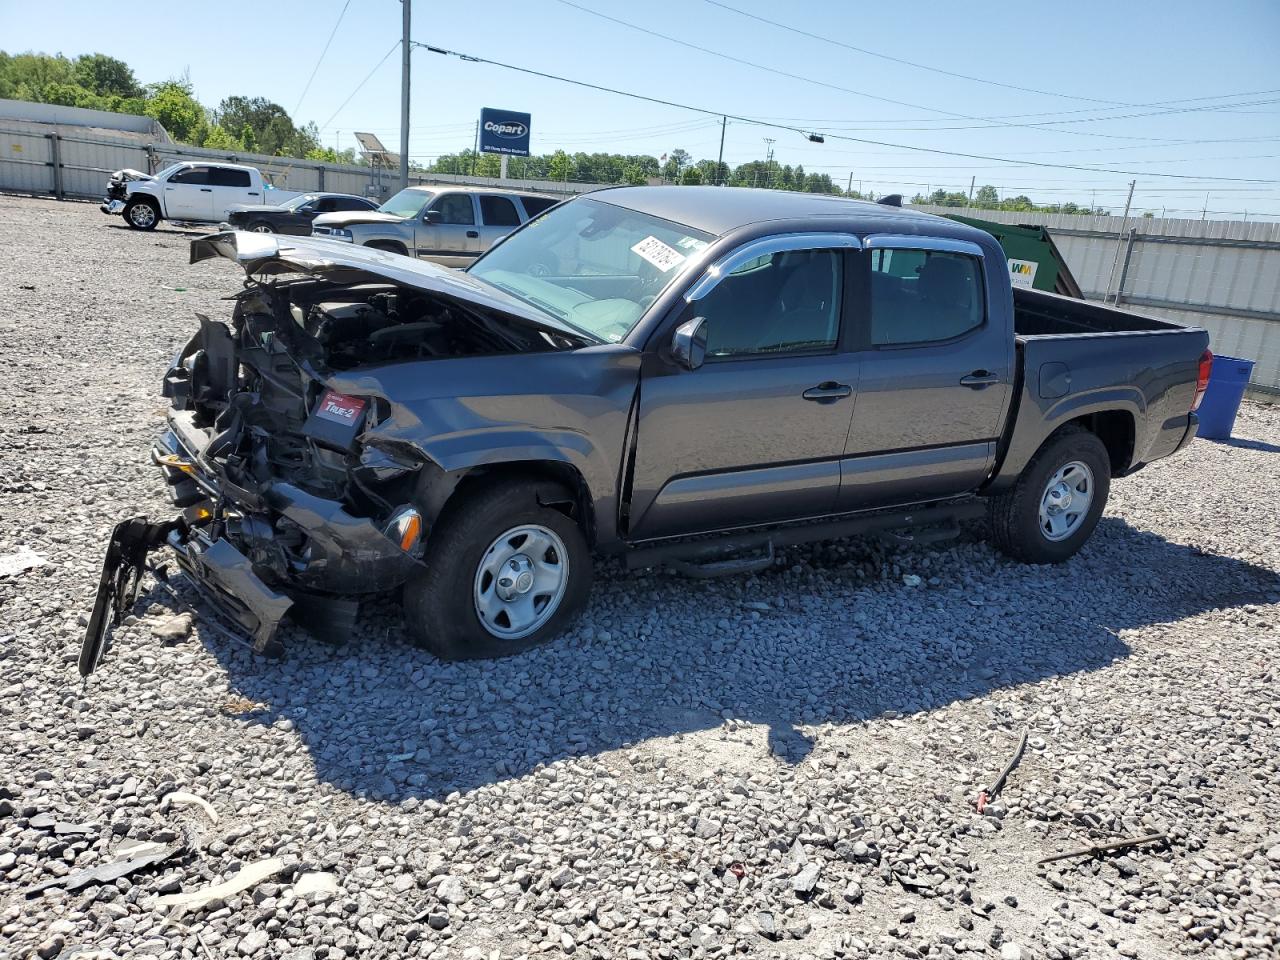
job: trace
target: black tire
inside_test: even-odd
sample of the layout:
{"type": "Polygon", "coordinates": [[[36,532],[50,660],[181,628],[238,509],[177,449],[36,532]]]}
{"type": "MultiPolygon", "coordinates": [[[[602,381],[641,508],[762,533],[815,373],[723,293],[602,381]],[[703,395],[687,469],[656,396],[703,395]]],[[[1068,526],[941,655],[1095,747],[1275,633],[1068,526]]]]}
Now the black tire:
{"type": "Polygon", "coordinates": [[[269,234],[278,232],[268,221],[262,220],[252,222],[248,228],[250,232],[269,234]]]}
{"type": "Polygon", "coordinates": [[[136,199],[128,203],[122,212],[122,216],[131,228],[146,231],[154,230],[161,220],[159,207],[153,200],[145,199],[136,199]],[[151,212],[149,217],[147,211],[151,212]]]}
{"type": "Polygon", "coordinates": [[[401,244],[391,241],[372,241],[366,244],[370,248],[405,256],[409,255],[407,249],[401,244]]]}
{"type": "Polygon", "coordinates": [[[988,509],[993,544],[1005,554],[1028,563],[1040,564],[1064,562],[1078,552],[1092,534],[1105,507],[1109,491],[1111,465],[1107,448],[1095,434],[1079,426],[1067,426],[1055,432],[1029,462],[1012,488],[992,498],[988,509]],[[1049,491],[1050,482],[1061,469],[1072,463],[1083,463],[1091,473],[1091,499],[1076,527],[1062,539],[1054,540],[1041,523],[1041,505],[1049,491]]]}
{"type": "Polygon", "coordinates": [[[436,528],[429,533],[423,568],[410,577],[404,588],[404,614],[408,634],[413,641],[446,661],[511,656],[550,640],[561,633],[588,601],[592,580],[591,555],[581,528],[570,516],[543,503],[564,500],[564,490],[552,481],[530,480],[500,480],[461,494],[465,499],[447,511],[436,528]],[[476,589],[481,563],[504,533],[525,525],[537,525],[553,532],[565,546],[564,591],[550,617],[528,636],[507,639],[496,636],[484,625],[477,610],[476,589]]]}

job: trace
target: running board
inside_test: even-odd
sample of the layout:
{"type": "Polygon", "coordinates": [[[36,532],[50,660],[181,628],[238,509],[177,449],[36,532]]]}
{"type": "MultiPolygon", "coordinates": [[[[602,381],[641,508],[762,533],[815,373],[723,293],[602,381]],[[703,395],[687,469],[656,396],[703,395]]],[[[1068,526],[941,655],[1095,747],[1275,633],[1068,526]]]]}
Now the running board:
{"type": "Polygon", "coordinates": [[[751,572],[763,569],[772,564],[774,549],[811,542],[875,535],[896,543],[920,545],[950,538],[959,534],[959,522],[986,517],[987,505],[981,498],[962,502],[910,510],[880,512],[814,523],[731,534],[709,539],[667,542],[634,547],[625,554],[626,567],[633,569],[669,564],[682,573],[701,578],[751,572]],[[740,558],[726,558],[726,554],[739,554],[764,548],[765,555],[740,558]],[[925,527],[941,528],[913,533],[896,532],[925,527]]]}

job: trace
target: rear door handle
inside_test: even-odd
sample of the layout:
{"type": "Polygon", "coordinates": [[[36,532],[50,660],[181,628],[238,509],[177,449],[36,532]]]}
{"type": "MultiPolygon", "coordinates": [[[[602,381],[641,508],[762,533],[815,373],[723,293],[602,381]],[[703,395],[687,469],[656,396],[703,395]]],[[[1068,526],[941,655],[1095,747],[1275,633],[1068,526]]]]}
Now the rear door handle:
{"type": "Polygon", "coordinates": [[[479,236],[478,231],[473,230],[466,231],[466,238],[478,238],[479,236]]]}
{"type": "Polygon", "coordinates": [[[212,192],[211,188],[205,187],[207,188],[200,188],[200,192],[212,192]]]}
{"type": "Polygon", "coordinates": [[[982,389],[986,387],[1000,382],[1000,376],[980,370],[960,378],[960,384],[973,389],[982,389]]]}
{"type": "Polygon", "coordinates": [[[831,403],[849,396],[853,393],[851,386],[831,381],[826,381],[814,387],[809,388],[802,393],[802,397],[807,400],[823,403],[831,403]]]}

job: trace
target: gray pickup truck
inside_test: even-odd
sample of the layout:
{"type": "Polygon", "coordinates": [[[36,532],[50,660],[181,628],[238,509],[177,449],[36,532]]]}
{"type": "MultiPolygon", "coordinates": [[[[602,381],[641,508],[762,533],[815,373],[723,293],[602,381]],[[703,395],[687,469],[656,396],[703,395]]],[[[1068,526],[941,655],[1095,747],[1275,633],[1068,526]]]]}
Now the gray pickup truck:
{"type": "Polygon", "coordinates": [[[168,544],[184,572],[265,651],[289,611],[316,633],[339,632],[354,622],[359,597],[400,592],[409,636],[444,658],[513,653],[558,634],[588,600],[593,554],[622,554],[630,567],[669,563],[696,577],[764,568],[781,545],[869,533],[922,542],[954,535],[961,520],[986,518],[996,547],[1029,563],[1065,562],[1090,538],[1112,482],[1189,444],[1210,364],[1206,332],[1011,285],[1003,253],[991,236],[972,227],[892,207],[812,195],[726,188],[648,187],[603,190],[558,206],[517,230],[462,273],[365,248],[261,234],[225,233],[192,241],[192,262],[220,255],[241,264],[248,276],[228,324],[207,317],[164,378],[170,424],[152,453],[182,514],[169,522],[124,521],[113,536],[80,667],[92,670],[110,622],[127,609],[148,551],[168,544]]]}

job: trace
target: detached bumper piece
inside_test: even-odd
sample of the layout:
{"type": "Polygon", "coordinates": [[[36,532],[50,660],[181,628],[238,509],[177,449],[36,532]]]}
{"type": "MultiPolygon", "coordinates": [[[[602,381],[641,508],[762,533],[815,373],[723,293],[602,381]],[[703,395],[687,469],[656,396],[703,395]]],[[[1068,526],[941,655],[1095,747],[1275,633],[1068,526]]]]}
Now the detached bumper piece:
{"type": "Polygon", "coordinates": [[[159,524],[150,523],[143,517],[136,517],[118,523],[113,530],[108,546],[94,605],[79,656],[78,666],[80,675],[85,678],[96,668],[103,652],[109,629],[118,625],[135,602],[149,552],[164,545],[171,535],[180,536],[186,529],[186,521],[180,518],[159,524]]]}
{"type": "Polygon", "coordinates": [[[124,200],[105,198],[100,205],[101,212],[112,215],[118,215],[123,211],[125,204],[124,200]]]}
{"type": "MultiPolygon", "coordinates": [[[[267,586],[253,571],[250,561],[226,539],[210,540],[202,531],[192,529],[183,517],[161,523],[150,523],[138,516],[117,524],[109,541],[95,602],[78,659],[79,674],[85,678],[98,667],[111,628],[118,626],[136,601],[142,576],[149,568],[147,562],[149,553],[165,546],[173,548],[179,565],[203,598],[253,639],[253,651],[262,654],[278,654],[279,646],[274,638],[280,623],[293,604],[293,599],[267,586]]],[[[163,578],[163,570],[152,571],[163,578]]]]}

